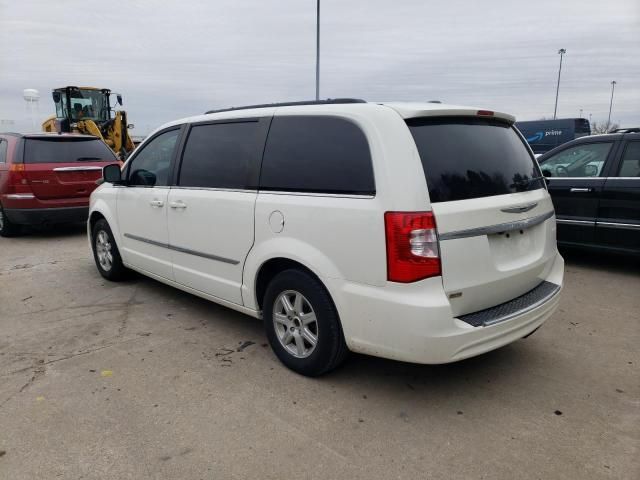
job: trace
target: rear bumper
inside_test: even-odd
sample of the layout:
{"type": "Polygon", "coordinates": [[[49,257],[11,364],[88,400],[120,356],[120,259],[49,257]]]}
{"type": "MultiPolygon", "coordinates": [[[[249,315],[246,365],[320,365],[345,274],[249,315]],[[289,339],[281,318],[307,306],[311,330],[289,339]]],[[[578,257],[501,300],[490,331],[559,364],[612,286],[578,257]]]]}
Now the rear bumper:
{"type": "Polygon", "coordinates": [[[8,208],[4,209],[4,213],[12,223],[20,225],[33,225],[50,224],[65,223],[82,222],[87,220],[89,208],[88,206],[83,206],[79,207],[50,208],[40,209],[12,209],[8,208]]]}
{"type": "Polygon", "coordinates": [[[511,318],[520,317],[529,312],[545,304],[561,291],[561,286],[555,284],[547,281],[544,281],[528,292],[507,302],[479,311],[456,317],[474,327],[484,326],[484,327],[510,320],[511,318]]]}
{"type": "Polygon", "coordinates": [[[549,295],[544,296],[541,301],[519,311],[514,311],[502,321],[481,326],[474,326],[454,316],[440,278],[429,279],[409,285],[389,284],[385,287],[366,286],[349,283],[337,284],[329,280],[330,290],[336,287],[340,290],[334,294],[341,318],[346,341],[351,351],[413,363],[437,364],[454,362],[493,350],[525,337],[541,326],[555,311],[559,302],[564,270],[564,262],[559,253],[545,278],[540,278],[540,282],[548,282],[558,287],[549,295]]]}

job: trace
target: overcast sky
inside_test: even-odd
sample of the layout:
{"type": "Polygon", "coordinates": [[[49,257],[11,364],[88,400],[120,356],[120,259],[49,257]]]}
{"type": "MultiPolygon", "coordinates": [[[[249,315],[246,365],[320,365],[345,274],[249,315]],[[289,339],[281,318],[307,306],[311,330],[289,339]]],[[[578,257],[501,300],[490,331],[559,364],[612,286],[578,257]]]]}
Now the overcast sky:
{"type": "MultiPolygon", "coordinates": [[[[568,49],[563,64],[558,111],[558,117],[593,116],[593,121],[607,120],[612,79],[617,81],[611,120],[626,126],[640,126],[640,0],[435,1],[413,0],[321,0],[321,97],[357,97],[372,101],[399,100],[441,100],[447,103],[478,106],[512,113],[520,120],[552,117],[559,61],[558,48],[568,49]]],[[[129,121],[136,124],[135,134],[142,135],[168,121],[212,109],[244,104],[311,99],[315,94],[315,0],[212,0],[152,1],[0,0],[0,130],[31,130],[31,120],[21,93],[25,87],[40,90],[38,124],[53,111],[50,89],[67,85],[103,87],[123,93],[129,121]]]]}

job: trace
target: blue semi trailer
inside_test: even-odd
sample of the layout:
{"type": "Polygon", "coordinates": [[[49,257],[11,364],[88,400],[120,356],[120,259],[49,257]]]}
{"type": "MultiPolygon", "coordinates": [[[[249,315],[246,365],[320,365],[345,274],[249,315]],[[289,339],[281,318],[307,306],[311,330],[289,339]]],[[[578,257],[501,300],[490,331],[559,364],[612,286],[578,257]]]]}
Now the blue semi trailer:
{"type": "Polygon", "coordinates": [[[588,120],[583,118],[572,118],[568,119],[528,121],[517,122],[516,126],[520,131],[536,154],[542,154],[562,144],[580,137],[590,135],[591,133],[590,124],[588,120]]]}

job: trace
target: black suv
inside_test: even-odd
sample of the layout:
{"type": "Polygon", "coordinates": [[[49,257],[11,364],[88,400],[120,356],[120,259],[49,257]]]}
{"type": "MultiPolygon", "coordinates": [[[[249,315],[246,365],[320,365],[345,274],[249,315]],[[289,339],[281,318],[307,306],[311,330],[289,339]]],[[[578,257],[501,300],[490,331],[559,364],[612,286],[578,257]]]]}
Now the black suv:
{"type": "Polygon", "coordinates": [[[589,247],[640,254],[640,133],[620,133],[583,137],[557,147],[538,158],[543,174],[548,177],[550,193],[556,210],[558,230],[557,235],[559,244],[589,247]]]}

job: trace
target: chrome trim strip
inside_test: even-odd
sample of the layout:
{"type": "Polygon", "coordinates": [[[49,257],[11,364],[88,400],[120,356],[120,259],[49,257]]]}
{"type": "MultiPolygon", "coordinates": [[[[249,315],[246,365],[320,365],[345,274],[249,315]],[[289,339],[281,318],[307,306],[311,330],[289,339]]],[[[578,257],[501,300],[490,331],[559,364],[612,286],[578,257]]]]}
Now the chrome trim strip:
{"type": "Polygon", "coordinates": [[[537,308],[550,301],[554,297],[561,291],[561,287],[557,284],[556,287],[551,293],[534,303],[522,309],[494,319],[484,322],[484,326],[489,326],[506,321],[513,318],[527,313],[537,308]]]}
{"type": "Polygon", "coordinates": [[[638,180],[640,177],[619,177],[615,176],[603,177],[594,177],[586,176],[584,177],[544,177],[548,180],[638,180]]]}
{"type": "Polygon", "coordinates": [[[521,206],[517,206],[501,209],[502,212],[509,213],[523,213],[531,210],[537,206],[539,202],[535,202],[521,206]]]}
{"type": "Polygon", "coordinates": [[[475,228],[445,233],[439,235],[439,240],[448,240],[495,234],[528,228],[540,224],[554,216],[554,212],[553,210],[543,214],[523,220],[505,223],[484,227],[475,228]]]}
{"type": "Polygon", "coordinates": [[[365,194],[339,194],[315,192],[303,192],[285,191],[265,190],[261,190],[257,188],[251,189],[237,189],[229,188],[207,187],[174,186],[171,186],[171,189],[178,190],[192,190],[215,191],[231,192],[250,193],[263,195],[268,194],[284,195],[303,196],[331,197],[342,198],[375,198],[375,195],[365,194]]]}
{"type": "Polygon", "coordinates": [[[160,247],[169,248],[169,245],[164,243],[155,241],[150,239],[148,239],[127,233],[123,235],[128,238],[160,247]]]}
{"type": "Polygon", "coordinates": [[[627,229],[630,230],[640,230],[640,224],[619,223],[617,222],[598,222],[600,221],[596,222],[596,226],[601,226],[607,228],[627,229]]]}
{"type": "Polygon", "coordinates": [[[269,194],[278,195],[303,196],[312,197],[344,198],[363,199],[371,199],[375,198],[375,194],[351,194],[347,193],[341,194],[326,193],[314,192],[298,192],[290,191],[260,190],[257,192],[261,195],[271,195],[269,194]]]}
{"type": "Polygon", "coordinates": [[[158,189],[163,190],[172,188],[173,187],[165,186],[151,186],[135,185],[117,184],[113,184],[109,183],[106,185],[110,185],[113,188],[121,188],[130,189],[135,188],[154,189],[158,189]]]}
{"type": "Polygon", "coordinates": [[[96,166],[80,166],[76,167],[58,167],[53,169],[54,172],[64,172],[85,171],[102,171],[103,169],[102,167],[96,166]]]}
{"type": "Polygon", "coordinates": [[[33,199],[35,198],[34,194],[30,193],[22,193],[20,194],[7,194],[6,193],[5,198],[10,199],[33,199]]]}
{"type": "Polygon", "coordinates": [[[189,249],[168,244],[167,244],[128,233],[125,233],[124,236],[131,239],[156,246],[162,247],[171,250],[196,256],[234,265],[241,263],[239,261],[205,253],[196,251],[189,249]]]}
{"type": "Polygon", "coordinates": [[[548,180],[596,180],[600,179],[601,180],[610,178],[614,177],[586,176],[584,177],[544,177],[548,180]]]}
{"type": "Polygon", "coordinates": [[[227,188],[205,187],[201,187],[179,186],[171,186],[170,188],[173,190],[186,190],[209,191],[215,191],[243,193],[250,193],[257,194],[259,190],[255,189],[239,189],[227,188]]]}
{"type": "Polygon", "coordinates": [[[594,221],[577,220],[565,219],[557,218],[555,223],[562,224],[567,224],[584,225],[588,225],[595,226],[596,222],[594,221]]]}

